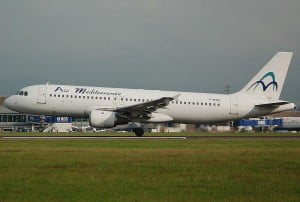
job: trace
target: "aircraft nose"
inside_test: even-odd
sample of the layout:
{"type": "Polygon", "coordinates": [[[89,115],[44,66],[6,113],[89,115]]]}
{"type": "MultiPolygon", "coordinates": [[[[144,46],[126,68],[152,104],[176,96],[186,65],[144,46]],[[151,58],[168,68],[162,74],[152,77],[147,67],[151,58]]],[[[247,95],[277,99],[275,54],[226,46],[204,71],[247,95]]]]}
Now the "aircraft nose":
{"type": "Polygon", "coordinates": [[[3,104],[5,104],[3,105],[9,109],[13,109],[12,108],[14,104],[13,98],[11,97],[12,96],[8,97],[5,99],[3,104]]]}

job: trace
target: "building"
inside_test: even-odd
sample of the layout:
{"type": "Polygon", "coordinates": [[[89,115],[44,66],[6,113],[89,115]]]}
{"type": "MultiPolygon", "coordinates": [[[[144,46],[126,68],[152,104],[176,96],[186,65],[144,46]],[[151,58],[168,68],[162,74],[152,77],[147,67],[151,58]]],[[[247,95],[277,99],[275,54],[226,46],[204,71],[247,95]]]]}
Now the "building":
{"type": "Polygon", "coordinates": [[[283,112],[264,117],[238,120],[233,122],[234,127],[239,131],[253,131],[251,130],[260,131],[284,131],[300,131],[300,112],[298,111],[286,111],[288,112],[283,112]]]}

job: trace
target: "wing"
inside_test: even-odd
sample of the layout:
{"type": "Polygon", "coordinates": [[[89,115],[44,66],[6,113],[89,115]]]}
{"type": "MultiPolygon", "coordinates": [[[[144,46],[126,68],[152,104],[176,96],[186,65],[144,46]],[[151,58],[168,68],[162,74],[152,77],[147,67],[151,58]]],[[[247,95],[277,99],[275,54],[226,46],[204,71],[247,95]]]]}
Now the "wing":
{"type": "Polygon", "coordinates": [[[158,109],[165,108],[170,102],[170,101],[174,100],[176,96],[174,97],[163,97],[156,100],[154,100],[147,102],[137,104],[129,106],[117,108],[115,111],[124,116],[129,117],[132,119],[137,119],[150,118],[152,112],[156,111],[158,109]]]}

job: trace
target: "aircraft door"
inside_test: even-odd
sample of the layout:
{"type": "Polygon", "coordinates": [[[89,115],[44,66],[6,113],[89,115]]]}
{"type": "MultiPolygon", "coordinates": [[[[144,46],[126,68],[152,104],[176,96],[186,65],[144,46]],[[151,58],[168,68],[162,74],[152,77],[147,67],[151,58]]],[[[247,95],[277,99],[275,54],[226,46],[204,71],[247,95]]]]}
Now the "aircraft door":
{"type": "Polygon", "coordinates": [[[46,97],[47,87],[45,86],[43,86],[39,88],[38,92],[38,96],[37,103],[40,104],[46,104],[46,97]]]}
{"type": "Polygon", "coordinates": [[[112,103],[115,105],[124,105],[125,102],[125,98],[122,96],[117,96],[113,97],[112,103]]]}
{"type": "Polygon", "coordinates": [[[230,114],[233,115],[238,115],[238,100],[235,98],[231,98],[230,101],[230,114]]]}
{"type": "Polygon", "coordinates": [[[119,99],[119,103],[120,105],[124,105],[125,101],[125,98],[122,96],[120,96],[119,99]]]}
{"type": "Polygon", "coordinates": [[[114,105],[118,105],[118,97],[116,96],[115,95],[112,99],[112,104],[114,105]]]}

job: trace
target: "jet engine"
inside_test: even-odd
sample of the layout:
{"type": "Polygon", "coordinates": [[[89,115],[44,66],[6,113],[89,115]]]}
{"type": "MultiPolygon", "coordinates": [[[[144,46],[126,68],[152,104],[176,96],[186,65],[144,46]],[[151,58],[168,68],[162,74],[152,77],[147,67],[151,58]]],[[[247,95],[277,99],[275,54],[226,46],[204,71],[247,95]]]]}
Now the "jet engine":
{"type": "Polygon", "coordinates": [[[89,121],[91,126],[97,128],[110,128],[115,126],[117,122],[116,112],[97,110],[92,110],[90,113],[89,117],[89,121]]]}
{"type": "Polygon", "coordinates": [[[111,128],[117,125],[126,124],[130,121],[125,117],[122,116],[115,112],[110,111],[96,110],[92,110],[89,115],[89,121],[91,126],[97,128],[111,128]]]}

